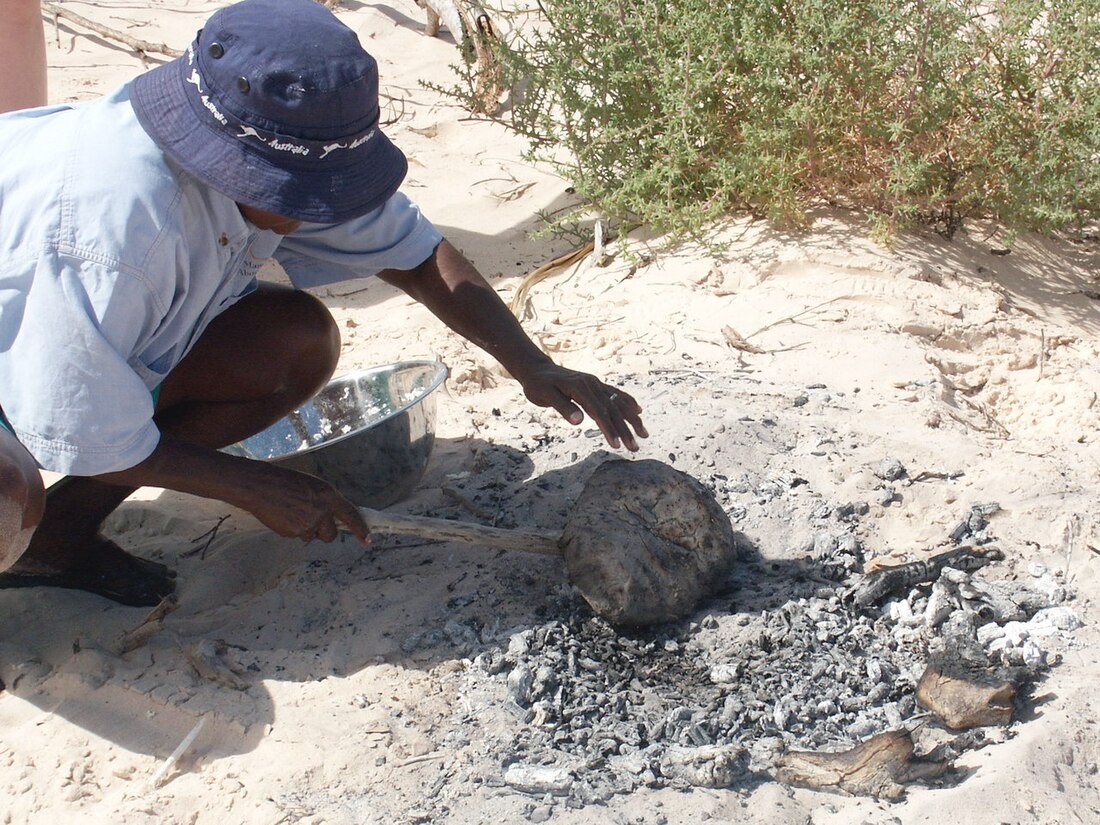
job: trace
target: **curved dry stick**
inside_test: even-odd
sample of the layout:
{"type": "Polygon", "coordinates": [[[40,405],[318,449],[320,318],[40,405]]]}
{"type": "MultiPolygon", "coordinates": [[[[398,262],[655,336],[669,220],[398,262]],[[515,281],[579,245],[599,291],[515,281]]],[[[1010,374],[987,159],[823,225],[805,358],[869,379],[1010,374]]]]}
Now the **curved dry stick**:
{"type": "Polygon", "coordinates": [[[141,54],[158,53],[174,58],[181,55],[182,51],[163,44],[157,44],[131,37],[126,34],[102,25],[80,15],[62,8],[59,4],[51,2],[41,2],[42,11],[51,15],[55,18],[61,18],[94,32],[106,38],[120,42],[141,54]]]}
{"type": "Polygon", "coordinates": [[[589,242],[581,247],[552,260],[536,269],[524,278],[517,288],[509,304],[511,311],[518,316],[523,306],[529,291],[533,286],[561,269],[578,262],[593,251],[595,242],[589,242]]]}

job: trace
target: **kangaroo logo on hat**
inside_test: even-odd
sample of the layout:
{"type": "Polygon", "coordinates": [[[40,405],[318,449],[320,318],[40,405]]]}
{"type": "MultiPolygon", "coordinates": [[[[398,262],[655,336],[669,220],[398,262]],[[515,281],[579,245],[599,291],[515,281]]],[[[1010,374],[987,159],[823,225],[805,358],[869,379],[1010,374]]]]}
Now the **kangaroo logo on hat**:
{"type": "Polygon", "coordinates": [[[379,129],[378,74],[376,61],[361,46],[355,33],[315,0],[244,0],[214,13],[183,56],[138,76],[131,85],[131,101],[140,123],[162,150],[186,171],[240,203],[303,221],[328,223],[344,221],[379,208],[397,190],[407,171],[407,159],[379,129]]]}

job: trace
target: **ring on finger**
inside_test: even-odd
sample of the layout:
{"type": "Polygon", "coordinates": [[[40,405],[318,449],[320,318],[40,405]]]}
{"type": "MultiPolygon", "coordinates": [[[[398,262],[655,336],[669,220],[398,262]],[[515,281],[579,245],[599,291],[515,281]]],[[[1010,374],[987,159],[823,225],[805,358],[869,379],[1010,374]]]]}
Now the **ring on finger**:
{"type": "Polygon", "coordinates": [[[608,401],[611,402],[615,402],[619,396],[619,393],[615,392],[612,392],[608,397],[608,401]]]}

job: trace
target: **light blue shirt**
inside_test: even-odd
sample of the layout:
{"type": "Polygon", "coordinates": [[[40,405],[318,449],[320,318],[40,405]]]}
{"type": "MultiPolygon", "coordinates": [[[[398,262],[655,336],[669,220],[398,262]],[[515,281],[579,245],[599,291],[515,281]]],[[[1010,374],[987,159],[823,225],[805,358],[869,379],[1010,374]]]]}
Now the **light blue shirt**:
{"type": "Polygon", "coordinates": [[[266,258],[278,259],[299,289],[373,275],[386,268],[409,270],[426,260],[442,239],[435,227],[400,192],[371,214],[340,225],[307,224],[285,238],[247,223],[233,201],[184,172],[167,159],[137,123],[125,85],[113,94],[92,103],[27,110],[0,116],[0,404],[16,435],[44,469],[75,475],[96,475],[131,467],[148,457],[159,441],[150,392],[187,353],[212,319],[256,287],[256,272],[266,258]]]}

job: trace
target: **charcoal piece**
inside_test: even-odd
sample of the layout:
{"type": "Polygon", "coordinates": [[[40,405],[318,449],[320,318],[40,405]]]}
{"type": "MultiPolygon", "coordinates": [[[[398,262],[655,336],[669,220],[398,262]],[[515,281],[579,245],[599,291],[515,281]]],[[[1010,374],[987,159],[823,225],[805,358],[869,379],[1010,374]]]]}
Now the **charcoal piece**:
{"type": "Polygon", "coordinates": [[[570,771],[561,767],[513,763],[505,770],[504,783],[518,791],[533,794],[549,794],[561,796],[569,794],[574,784],[574,778],[570,771]]]}
{"type": "Polygon", "coordinates": [[[853,589],[851,595],[857,605],[865,608],[879,603],[890,595],[907,591],[919,584],[934,582],[946,566],[964,570],[975,570],[992,562],[1003,560],[1004,554],[998,548],[989,546],[964,546],[913,562],[876,570],[865,575],[853,589]]]}
{"type": "Polygon", "coordinates": [[[987,581],[977,578],[971,578],[959,585],[958,593],[967,600],[969,606],[985,621],[995,621],[1001,624],[1011,621],[1026,621],[1042,609],[1051,607],[1054,603],[1049,595],[1036,589],[1025,582],[1007,581],[987,581]]]}
{"type": "Polygon", "coordinates": [[[518,665],[509,673],[507,681],[509,693],[516,704],[522,707],[526,707],[530,704],[531,690],[534,679],[534,674],[529,666],[523,665],[518,665]]]}
{"type": "Polygon", "coordinates": [[[540,665],[535,671],[529,689],[529,696],[533,698],[546,696],[552,694],[556,691],[559,683],[558,678],[553,669],[546,665],[540,665]]]}
{"type": "Polygon", "coordinates": [[[748,770],[748,754],[743,748],[711,745],[698,747],[670,746],[661,757],[660,772],[675,785],[683,787],[728,788],[745,776],[748,770]]]}

